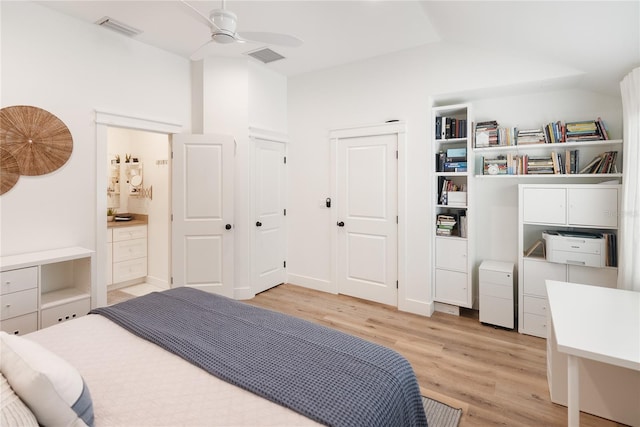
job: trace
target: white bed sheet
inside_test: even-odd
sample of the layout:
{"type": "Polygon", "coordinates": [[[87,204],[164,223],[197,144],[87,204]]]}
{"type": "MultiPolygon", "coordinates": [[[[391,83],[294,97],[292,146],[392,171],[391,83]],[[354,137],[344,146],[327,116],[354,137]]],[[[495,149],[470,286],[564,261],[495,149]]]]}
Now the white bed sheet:
{"type": "Polygon", "coordinates": [[[92,396],[97,426],[306,426],[319,424],[295,412],[214,377],[201,369],[147,341],[134,335],[100,315],[90,315],[34,332],[24,336],[51,350],[76,367],[85,379],[92,396]]]}

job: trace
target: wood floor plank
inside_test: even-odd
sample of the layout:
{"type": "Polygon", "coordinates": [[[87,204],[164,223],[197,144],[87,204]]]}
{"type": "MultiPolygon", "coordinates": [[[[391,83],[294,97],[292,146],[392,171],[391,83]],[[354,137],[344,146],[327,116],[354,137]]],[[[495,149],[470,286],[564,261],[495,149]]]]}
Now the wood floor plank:
{"type": "MultiPolygon", "coordinates": [[[[546,377],[546,340],[480,324],[476,312],[464,310],[460,317],[436,312],[431,318],[398,311],[393,307],[346,296],[329,294],[289,284],[284,284],[261,293],[247,303],[299,317],[393,348],[407,358],[413,367],[424,395],[463,409],[460,427],[513,426],[566,426],[567,412],[565,407],[551,402],[546,377]]],[[[585,427],[612,427],[620,424],[582,413],[581,425],[585,427]]]]}

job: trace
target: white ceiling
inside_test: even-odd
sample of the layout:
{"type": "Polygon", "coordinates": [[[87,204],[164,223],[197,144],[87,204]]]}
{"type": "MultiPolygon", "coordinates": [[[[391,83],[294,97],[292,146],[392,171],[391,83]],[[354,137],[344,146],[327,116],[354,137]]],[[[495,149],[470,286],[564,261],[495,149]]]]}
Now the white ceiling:
{"type": "MultiPolygon", "coordinates": [[[[514,55],[570,67],[586,74],[582,83],[591,89],[619,94],[619,81],[633,68],[640,65],[640,0],[612,1],[424,1],[376,0],[346,1],[328,0],[314,1],[228,0],[225,7],[238,15],[238,31],[266,31],[290,34],[305,40],[300,48],[269,46],[287,58],[267,65],[272,69],[289,76],[326,68],[440,41],[459,43],[486,50],[487,54],[510,52],[514,55]]],[[[41,1],[43,5],[91,23],[108,16],[143,31],[136,39],[187,58],[210,37],[209,29],[194,17],[194,13],[179,1],[41,1]]],[[[261,44],[248,43],[228,45],[212,44],[209,51],[211,55],[234,56],[265,47],[261,44]]],[[[189,2],[207,16],[212,9],[221,7],[221,0],[189,2]]]]}

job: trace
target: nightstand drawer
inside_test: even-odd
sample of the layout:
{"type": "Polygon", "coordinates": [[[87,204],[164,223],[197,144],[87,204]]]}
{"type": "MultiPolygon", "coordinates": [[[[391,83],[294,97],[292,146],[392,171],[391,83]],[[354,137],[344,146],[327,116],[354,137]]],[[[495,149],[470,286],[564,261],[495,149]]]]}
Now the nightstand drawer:
{"type": "Polygon", "coordinates": [[[86,315],[90,310],[90,298],[86,298],[80,300],[45,309],[41,311],[42,320],[41,323],[41,327],[44,328],[76,318],[86,315]]]}
{"type": "Polygon", "coordinates": [[[0,278],[1,288],[0,293],[4,294],[16,292],[37,287],[38,276],[37,267],[31,267],[0,272],[0,278]]]}
{"type": "Polygon", "coordinates": [[[3,295],[0,296],[0,310],[1,314],[0,319],[3,320],[29,313],[37,311],[37,299],[38,297],[36,288],[3,295]]]}
{"type": "Polygon", "coordinates": [[[141,239],[137,239],[114,242],[113,245],[113,262],[118,262],[140,258],[147,257],[147,241],[146,237],[141,239]]]}
{"type": "Polygon", "coordinates": [[[3,320],[1,326],[1,330],[6,332],[10,334],[18,335],[22,335],[36,331],[38,328],[38,321],[37,312],[27,314],[3,320]]]}

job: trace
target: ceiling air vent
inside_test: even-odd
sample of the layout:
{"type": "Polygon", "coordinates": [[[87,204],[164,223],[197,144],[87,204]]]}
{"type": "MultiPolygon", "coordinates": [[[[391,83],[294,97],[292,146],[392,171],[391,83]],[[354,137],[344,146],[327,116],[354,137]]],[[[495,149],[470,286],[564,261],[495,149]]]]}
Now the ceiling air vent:
{"type": "Polygon", "coordinates": [[[142,33],[142,30],[137,29],[107,16],[105,16],[94,23],[100,26],[107,28],[120,33],[129,37],[133,37],[142,33]]]}
{"type": "Polygon", "coordinates": [[[266,64],[272,62],[279,60],[286,58],[285,57],[272,50],[268,48],[262,48],[248,53],[246,54],[266,64]]]}

